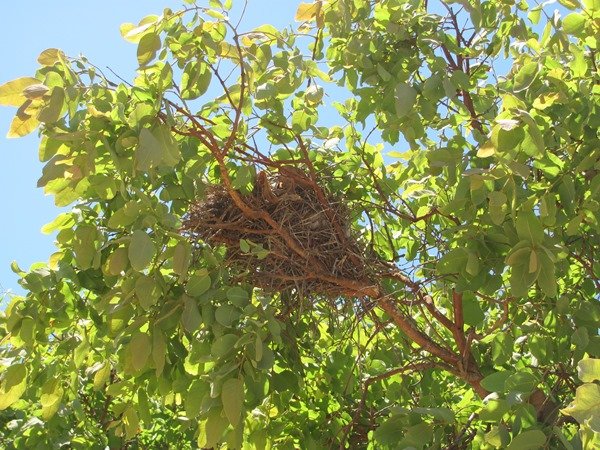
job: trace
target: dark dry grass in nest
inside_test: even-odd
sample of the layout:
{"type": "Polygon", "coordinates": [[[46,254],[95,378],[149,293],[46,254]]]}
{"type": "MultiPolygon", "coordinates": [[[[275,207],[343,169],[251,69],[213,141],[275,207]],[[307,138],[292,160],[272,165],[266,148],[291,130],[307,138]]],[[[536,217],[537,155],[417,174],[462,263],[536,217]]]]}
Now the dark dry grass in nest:
{"type": "Polygon", "coordinates": [[[241,196],[245,203],[255,211],[264,210],[284,229],[288,232],[310,257],[304,258],[290,248],[287,241],[267,223],[261,219],[250,219],[238,208],[225,188],[219,185],[209,188],[204,198],[192,204],[184,221],[183,232],[194,241],[200,240],[213,245],[221,244],[227,246],[227,262],[238,274],[245,274],[256,286],[269,291],[282,291],[293,290],[307,294],[341,295],[345,292],[336,283],[322,279],[332,277],[356,280],[365,280],[369,278],[366,264],[356,240],[350,233],[348,212],[340,198],[327,194],[327,205],[322,205],[311,183],[304,175],[282,173],[267,176],[264,172],[259,175],[253,193],[241,196]],[[240,240],[251,242],[251,251],[241,251],[240,240]],[[267,251],[260,255],[260,247],[267,251]]]}

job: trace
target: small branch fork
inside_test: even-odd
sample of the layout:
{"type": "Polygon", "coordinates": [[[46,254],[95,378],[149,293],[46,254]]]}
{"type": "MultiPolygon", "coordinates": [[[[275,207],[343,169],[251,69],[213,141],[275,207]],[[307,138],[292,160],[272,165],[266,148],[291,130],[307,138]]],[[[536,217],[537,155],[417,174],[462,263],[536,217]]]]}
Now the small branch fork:
{"type": "MultiPolygon", "coordinates": [[[[444,2],[441,2],[448,12],[452,28],[456,36],[456,45],[460,48],[469,48],[477,35],[476,30],[470,38],[465,38],[464,31],[458,23],[457,15],[449,5],[444,2]]],[[[470,58],[464,57],[459,51],[453,59],[452,54],[443,43],[440,47],[448,64],[448,68],[452,71],[463,71],[467,76],[471,76],[470,58]]],[[[486,134],[478,114],[475,109],[473,99],[469,90],[461,89],[459,93],[463,100],[463,104],[469,113],[471,127],[483,134],[486,134]]]]}
{"type": "Polygon", "coordinates": [[[379,382],[389,378],[395,375],[404,374],[410,372],[422,372],[426,370],[437,368],[447,368],[443,364],[429,361],[424,361],[420,362],[412,362],[404,366],[393,369],[375,376],[370,377],[363,381],[361,398],[357,406],[354,411],[351,421],[342,428],[343,437],[340,441],[340,450],[344,448],[346,442],[366,406],[366,402],[370,386],[377,382],[379,382]]]}

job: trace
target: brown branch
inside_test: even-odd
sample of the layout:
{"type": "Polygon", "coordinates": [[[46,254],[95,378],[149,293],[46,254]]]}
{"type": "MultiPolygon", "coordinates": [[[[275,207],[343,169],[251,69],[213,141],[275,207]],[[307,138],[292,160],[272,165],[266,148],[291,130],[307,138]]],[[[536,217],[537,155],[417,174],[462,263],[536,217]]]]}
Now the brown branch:
{"type": "Polygon", "coordinates": [[[379,299],[379,304],[383,310],[387,313],[396,325],[415,343],[424,350],[439,358],[447,364],[454,366],[459,363],[459,357],[447,348],[443,347],[435,342],[428,336],[418,329],[413,319],[401,313],[390,300],[384,297],[379,299]]]}
{"type": "Polygon", "coordinates": [[[351,421],[342,429],[344,434],[340,442],[340,449],[344,449],[345,443],[349,435],[357,421],[366,404],[366,400],[370,386],[375,383],[396,375],[410,371],[422,371],[434,368],[446,368],[442,363],[427,361],[425,362],[412,362],[404,366],[390,370],[381,374],[367,378],[364,382],[360,401],[354,412],[351,421]]]}

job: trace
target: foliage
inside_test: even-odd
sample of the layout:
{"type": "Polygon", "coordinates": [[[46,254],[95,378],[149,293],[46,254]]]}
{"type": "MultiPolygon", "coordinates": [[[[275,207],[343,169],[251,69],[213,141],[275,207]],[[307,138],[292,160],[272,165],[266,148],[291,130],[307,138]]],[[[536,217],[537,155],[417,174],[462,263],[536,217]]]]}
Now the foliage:
{"type": "MultiPolygon", "coordinates": [[[[13,138],[40,129],[39,159],[46,163],[38,185],[62,207],[70,207],[42,230],[56,235],[57,252],[28,271],[12,265],[28,295],[13,297],[0,319],[0,441],[5,448],[392,448],[592,449],[599,441],[600,253],[600,80],[598,50],[600,3],[596,0],[559,0],[560,7],[509,0],[422,2],[415,0],[318,0],[298,6],[296,29],[264,25],[245,33],[228,18],[231,1],[210,0],[210,8],[193,4],[122,26],[123,38],[137,45],[138,72],[133,82],[110,78],[85,58],[70,58],[56,48],[42,52],[36,74],[0,86],[0,103],[19,108],[7,134],[13,138]],[[319,263],[317,247],[298,245],[288,226],[247,202],[263,172],[276,180],[292,168],[307,181],[326,214],[330,198],[343,198],[349,217],[346,232],[333,237],[340,246],[350,238],[376,266],[366,279],[348,279],[319,263]],[[243,214],[287,242],[296,263],[307,268],[296,289],[264,290],[252,284],[251,264],[243,271],[229,263],[230,250],[207,239],[195,241],[180,231],[189,209],[217,184],[243,214]],[[338,296],[322,295],[303,282],[322,280],[339,287],[338,296]]],[[[276,257],[268,239],[239,241],[240,253],[276,257]]],[[[340,221],[334,213],[325,218],[334,230],[340,221]]]]}

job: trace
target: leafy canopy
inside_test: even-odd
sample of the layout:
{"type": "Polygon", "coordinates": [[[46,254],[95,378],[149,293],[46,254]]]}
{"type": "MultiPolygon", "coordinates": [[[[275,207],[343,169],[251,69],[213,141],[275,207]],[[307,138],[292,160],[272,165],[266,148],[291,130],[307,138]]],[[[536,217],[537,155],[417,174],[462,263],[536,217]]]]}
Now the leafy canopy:
{"type": "MultiPolygon", "coordinates": [[[[231,0],[211,0],[208,7],[188,2],[182,11],[167,10],[120,28],[124,39],[137,45],[138,72],[134,80],[112,79],[85,58],[72,58],[55,48],[42,52],[36,74],[0,85],[0,103],[18,108],[7,135],[14,138],[40,130],[39,159],[46,164],[38,183],[65,211],[42,230],[56,235],[56,253],[27,271],[13,265],[27,296],[15,296],[0,317],[0,441],[5,448],[311,448],[551,448],[584,449],[599,445],[600,419],[600,263],[600,104],[599,48],[600,4],[597,0],[559,0],[559,4],[504,0],[417,1],[413,0],[318,0],[298,5],[295,28],[240,30],[230,16],[231,0]],[[226,263],[231,248],[193,240],[180,229],[192,204],[216,187],[221,186],[242,213],[288,242],[296,260],[345,294],[333,297],[302,289],[270,290],[253,285],[251,274],[226,263]],[[286,226],[246,203],[263,173],[276,174],[292,169],[319,194],[326,213],[328,198],[343,199],[350,219],[343,239],[353,239],[375,265],[367,281],[334,276],[336,268],[315,266],[319,249],[299,247],[286,226]]],[[[273,249],[242,239],[236,251],[262,258],[276,257],[273,249]]]]}

